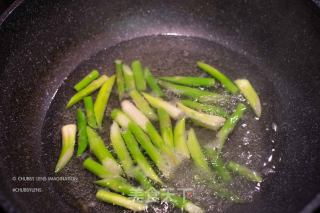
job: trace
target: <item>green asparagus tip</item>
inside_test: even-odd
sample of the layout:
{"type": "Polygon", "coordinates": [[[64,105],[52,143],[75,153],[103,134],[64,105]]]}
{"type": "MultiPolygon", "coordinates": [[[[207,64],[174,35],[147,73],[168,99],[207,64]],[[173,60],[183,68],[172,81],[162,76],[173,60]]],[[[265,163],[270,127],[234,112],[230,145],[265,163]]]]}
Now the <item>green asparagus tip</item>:
{"type": "Polygon", "coordinates": [[[236,173],[242,176],[251,181],[256,182],[262,182],[262,177],[256,172],[248,168],[233,161],[229,161],[227,165],[227,168],[236,173]]]}
{"type": "Polygon", "coordinates": [[[79,82],[74,86],[74,88],[76,91],[80,91],[81,90],[91,83],[91,82],[99,77],[99,73],[97,69],[96,71],[95,69],[87,75],[79,82]]]}
{"type": "Polygon", "coordinates": [[[69,108],[80,101],[85,97],[91,94],[95,91],[99,89],[105,82],[109,78],[105,75],[102,75],[97,79],[93,81],[87,86],[78,92],[73,96],[72,97],[67,104],[66,108],[68,109],[69,108]]]}
{"type": "Polygon", "coordinates": [[[219,80],[222,85],[229,91],[233,94],[237,93],[239,89],[238,88],[230,79],[218,70],[210,65],[202,62],[200,61],[197,62],[198,67],[199,67],[204,71],[208,73],[218,80],[219,80]]]}

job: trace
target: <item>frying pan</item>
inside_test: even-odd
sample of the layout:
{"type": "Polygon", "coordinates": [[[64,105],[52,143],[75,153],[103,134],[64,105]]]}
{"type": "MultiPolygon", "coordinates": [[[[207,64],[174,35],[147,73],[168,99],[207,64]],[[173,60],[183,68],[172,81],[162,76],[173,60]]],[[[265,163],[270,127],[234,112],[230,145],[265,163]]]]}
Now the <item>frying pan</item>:
{"type": "MultiPolygon", "coordinates": [[[[113,72],[112,60],[119,58],[129,61],[137,57],[151,68],[155,75],[175,73],[182,74],[192,74],[197,73],[194,61],[202,59],[216,66],[232,78],[247,77],[252,81],[265,103],[265,110],[260,123],[253,130],[255,134],[249,147],[259,146],[266,150],[275,149],[272,164],[274,172],[266,176],[261,186],[261,192],[254,196],[252,202],[230,206],[224,209],[225,212],[309,212],[319,204],[320,180],[320,91],[320,21],[319,12],[310,1],[286,0],[267,0],[251,1],[243,0],[207,1],[203,0],[177,1],[168,0],[158,1],[104,1],[100,0],[86,1],[82,0],[74,1],[20,1],[15,2],[0,19],[0,102],[0,201],[4,209],[9,212],[122,212],[123,209],[100,203],[94,199],[95,188],[92,183],[94,177],[81,169],[81,159],[74,158],[58,176],[69,177],[76,177],[76,180],[52,181],[41,179],[33,180],[26,177],[55,177],[54,166],[60,150],[59,129],[63,123],[73,122],[73,114],[64,110],[65,103],[72,93],[72,85],[90,69],[96,68],[109,74],[113,72]],[[16,192],[17,188],[40,188],[40,192],[16,192]],[[263,130],[272,122],[277,125],[277,131],[272,133],[263,130]]],[[[268,156],[269,152],[261,152],[260,160],[252,164],[258,169],[262,169],[262,163],[268,156]]],[[[232,135],[228,146],[239,143],[237,135],[232,135]]],[[[111,105],[115,106],[117,101],[111,100],[111,105]]],[[[110,123],[106,121],[105,130],[110,123]]]]}

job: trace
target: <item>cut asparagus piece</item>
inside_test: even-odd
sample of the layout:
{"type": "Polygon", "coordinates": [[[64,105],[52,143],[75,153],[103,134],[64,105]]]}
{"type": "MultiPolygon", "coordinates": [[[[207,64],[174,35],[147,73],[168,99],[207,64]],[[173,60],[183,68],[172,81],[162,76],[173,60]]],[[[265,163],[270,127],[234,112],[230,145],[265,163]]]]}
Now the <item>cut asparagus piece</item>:
{"type": "Polygon", "coordinates": [[[75,143],[76,133],[77,128],[75,124],[69,124],[64,126],[63,126],[61,130],[62,134],[62,148],[59,157],[58,161],[55,168],[55,173],[61,171],[70,160],[73,154],[74,150],[75,143]]]}
{"type": "Polygon", "coordinates": [[[181,160],[190,158],[190,154],[186,143],[185,122],[185,118],[179,119],[176,123],[174,130],[174,144],[176,153],[180,155],[181,156],[181,160]]]}
{"type": "Polygon", "coordinates": [[[167,111],[170,116],[174,119],[176,120],[182,117],[183,116],[183,112],[175,106],[172,104],[160,98],[151,96],[151,95],[146,93],[142,93],[144,97],[145,97],[152,107],[157,108],[162,108],[167,111]]]}
{"type": "Polygon", "coordinates": [[[127,183],[121,178],[109,178],[101,180],[95,182],[101,186],[110,188],[110,189],[119,193],[121,193],[139,200],[144,200],[149,202],[152,201],[158,201],[160,200],[172,203],[173,204],[177,207],[188,212],[195,213],[202,213],[203,211],[202,209],[184,198],[165,191],[159,191],[154,188],[151,186],[145,192],[142,188],[135,187],[127,183]]]}
{"type": "Polygon", "coordinates": [[[202,150],[195,133],[193,129],[191,128],[188,132],[187,146],[190,154],[196,166],[205,171],[208,172],[210,171],[208,164],[208,163],[202,150]]]}
{"type": "Polygon", "coordinates": [[[160,183],[162,183],[161,179],[158,176],[140,150],[138,144],[136,140],[129,130],[125,130],[122,134],[122,136],[126,144],[126,145],[130,152],[133,158],[145,175],[154,181],[160,183]]]}
{"type": "Polygon", "coordinates": [[[89,95],[101,87],[105,82],[108,78],[106,75],[102,75],[101,77],[97,79],[92,82],[86,87],[78,92],[74,95],[72,97],[67,104],[66,108],[70,108],[73,105],[77,103],[83,99],[85,97],[89,95]]]}
{"type": "Polygon", "coordinates": [[[202,90],[186,86],[174,84],[169,82],[162,81],[158,81],[160,85],[176,95],[189,97],[196,100],[200,102],[209,103],[221,103],[226,101],[224,100],[228,97],[225,97],[222,95],[212,92],[204,90],[202,90]]]}
{"type": "Polygon", "coordinates": [[[142,202],[152,202],[159,201],[159,192],[151,186],[151,188],[147,190],[141,189],[143,188],[133,186],[130,184],[126,182],[126,180],[120,177],[115,177],[117,178],[108,178],[96,181],[94,182],[100,186],[104,187],[108,187],[110,189],[114,191],[130,197],[132,197],[136,200],[140,200],[142,202]]]}
{"type": "Polygon", "coordinates": [[[133,172],[135,180],[137,181],[144,190],[149,190],[154,188],[153,185],[140,169],[140,168],[137,167],[133,169],[133,172]]]}
{"type": "Polygon", "coordinates": [[[95,119],[94,110],[93,101],[92,96],[88,96],[83,99],[84,100],[84,104],[86,111],[88,125],[93,128],[97,128],[96,117],[95,119]]]}
{"type": "Polygon", "coordinates": [[[233,94],[237,93],[238,91],[238,87],[226,76],[218,70],[217,69],[213,67],[208,64],[198,61],[197,64],[199,68],[211,75],[219,81],[227,90],[233,94]]]}
{"type": "Polygon", "coordinates": [[[140,110],[147,116],[150,120],[155,121],[158,119],[157,116],[149,104],[140,93],[135,90],[133,90],[130,92],[130,96],[137,107],[140,110]]]}
{"type": "Polygon", "coordinates": [[[211,87],[215,85],[215,80],[212,78],[197,77],[181,76],[167,76],[163,77],[160,77],[159,79],[173,83],[178,84],[195,87],[211,87]]]}
{"type": "Polygon", "coordinates": [[[131,171],[133,167],[133,160],[132,160],[130,155],[122,138],[120,129],[117,123],[114,121],[110,129],[110,139],[113,147],[123,168],[125,172],[128,177],[132,176],[131,173],[131,171]]]}
{"type": "Polygon", "coordinates": [[[250,82],[246,79],[239,79],[235,81],[235,83],[239,88],[241,92],[245,97],[249,103],[255,113],[257,117],[260,117],[261,115],[261,105],[259,97],[250,82]]]}
{"type": "Polygon", "coordinates": [[[123,171],[122,170],[120,166],[116,161],[104,143],[102,139],[95,130],[89,127],[87,127],[87,132],[90,149],[92,153],[93,153],[106,169],[110,170],[113,174],[119,174],[123,171]]]}
{"type": "Polygon", "coordinates": [[[219,177],[220,178],[225,182],[230,182],[231,180],[231,176],[229,172],[225,166],[222,160],[219,155],[219,154],[216,150],[209,147],[205,147],[204,150],[205,150],[205,154],[210,164],[216,172],[219,177]]]}
{"type": "Polygon", "coordinates": [[[170,117],[168,113],[162,108],[158,108],[157,112],[158,112],[159,121],[161,133],[163,140],[166,145],[167,146],[171,148],[171,149],[174,148],[173,135],[172,125],[170,117]]]}
{"type": "Polygon", "coordinates": [[[169,177],[170,175],[173,171],[175,167],[170,164],[168,164],[168,160],[161,153],[152,143],[149,138],[143,131],[139,126],[132,122],[130,122],[128,127],[129,129],[134,135],[139,143],[149,156],[150,158],[155,164],[165,177],[169,177]]]}
{"type": "Polygon", "coordinates": [[[130,101],[126,100],[125,100],[121,102],[121,107],[124,113],[133,121],[137,124],[145,131],[147,130],[147,126],[150,122],[147,117],[143,115],[143,113],[136,108],[130,101]]]}
{"type": "Polygon", "coordinates": [[[133,73],[131,69],[128,65],[124,64],[123,63],[122,69],[123,67],[123,72],[125,83],[125,89],[128,93],[129,92],[132,90],[136,89],[136,87],[134,79],[133,73]]]}
{"type": "Polygon", "coordinates": [[[211,115],[215,115],[220,116],[225,118],[228,117],[228,114],[226,110],[225,110],[221,107],[213,105],[205,104],[201,103],[191,100],[184,99],[184,100],[179,101],[184,105],[195,110],[203,112],[211,115]]]}
{"type": "Polygon", "coordinates": [[[158,84],[156,80],[152,74],[149,68],[146,67],[144,70],[144,76],[148,85],[152,91],[154,95],[159,97],[164,96],[164,94],[158,84]]]}
{"type": "Polygon", "coordinates": [[[84,151],[86,150],[88,143],[88,141],[86,129],[87,126],[86,117],[84,113],[81,109],[77,109],[77,119],[78,137],[78,143],[77,156],[81,156],[84,151]]]}
{"type": "Polygon", "coordinates": [[[251,181],[256,182],[262,182],[262,178],[257,172],[253,171],[248,168],[233,161],[229,161],[227,165],[227,168],[232,171],[242,176],[251,181]]]}
{"type": "Polygon", "coordinates": [[[87,75],[79,82],[74,86],[74,89],[78,92],[87,86],[93,81],[99,77],[99,73],[98,70],[93,70],[87,75]]]}
{"type": "MultiPolygon", "coordinates": [[[[92,158],[88,157],[83,163],[84,168],[86,169],[95,175],[101,178],[106,178],[115,176],[116,175],[112,173],[108,170],[105,167],[94,160],[92,158]]],[[[118,176],[117,174],[116,176],[118,176]]]]}
{"type": "Polygon", "coordinates": [[[155,201],[159,199],[163,201],[169,202],[173,204],[175,207],[179,208],[183,211],[185,211],[191,213],[200,213],[204,212],[201,208],[197,206],[183,197],[181,197],[172,193],[168,192],[164,189],[156,190],[146,177],[139,171],[141,170],[136,169],[135,171],[134,169],[135,178],[139,183],[148,193],[149,194],[142,196],[145,197],[149,197],[148,201],[149,200],[151,200],[155,201]]]}
{"type": "Polygon", "coordinates": [[[106,187],[112,190],[113,191],[132,197],[136,198],[134,199],[144,200],[148,199],[147,194],[144,190],[138,187],[133,186],[127,182],[124,178],[120,177],[112,177],[110,178],[106,178],[101,180],[95,181],[96,184],[103,187],[106,187]]]}
{"type": "Polygon", "coordinates": [[[99,128],[101,128],[103,119],[110,95],[115,81],[115,75],[113,75],[105,82],[99,91],[98,96],[97,94],[96,100],[94,104],[94,109],[96,121],[99,128]]]}
{"type": "Polygon", "coordinates": [[[239,103],[236,108],[234,112],[232,114],[227,120],[224,125],[218,132],[214,141],[213,142],[213,147],[218,149],[220,152],[224,144],[230,133],[231,133],[238,122],[243,116],[244,113],[246,109],[246,107],[244,104],[240,103],[239,103]]]}
{"type": "Polygon", "coordinates": [[[135,107],[134,104],[127,100],[125,100],[121,102],[122,110],[136,123],[147,133],[151,140],[163,153],[167,155],[170,160],[173,164],[177,164],[177,160],[173,150],[166,146],[162,138],[156,129],[153,125],[144,114],[135,107]]]}
{"type": "Polygon", "coordinates": [[[135,123],[130,120],[122,111],[118,109],[114,109],[111,114],[112,119],[116,121],[122,128],[129,129],[134,135],[139,143],[149,156],[150,158],[156,165],[163,174],[167,177],[169,176],[172,170],[172,167],[168,165],[166,160],[163,157],[159,151],[153,144],[150,140],[149,138],[139,126],[135,123]]]}
{"type": "Polygon", "coordinates": [[[204,210],[202,209],[198,206],[189,201],[183,197],[179,196],[169,192],[164,191],[160,191],[160,196],[161,200],[172,203],[175,207],[179,208],[183,211],[185,211],[191,213],[204,213],[204,210]]]}
{"type": "Polygon", "coordinates": [[[146,82],[144,76],[144,74],[141,63],[139,60],[134,60],[131,65],[132,68],[135,81],[135,84],[138,91],[144,91],[146,88],[146,82]]]}
{"type": "Polygon", "coordinates": [[[116,72],[116,77],[117,89],[119,97],[120,102],[123,99],[125,91],[125,81],[123,73],[122,65],[122,61],[120,60],[115,60],[116,72]]]}
{"type": "Polygon", "coordinates": [[[116,205],[129,209],[133,211],[143,211],[148,207],[144,204],[139,202],[121,195],[115,193],[100,189],[96,194],[97,199],[111,204],[116,205]]]}
{"type": "Polygon", "coordinates": [[[224,123],[225,122],[225,118],[218,116],[205,114],[205,113],[198,112],[180,103],[177,103],[178,108],[182,110],[186,115],[188,117],[198,122],[204,126],[205,127],[211,129],[216,130],[221,127],[224,123]]]}
{"type": "Polygon", "coordinates": [[[122,128],[127,129],[129,125],[130,122],[132,122],[126,114],[125,116],[125,112],[124,114],[120,109],[116,108],[112,110],[111,114],[111,118],[117,122],[122,128]]]}

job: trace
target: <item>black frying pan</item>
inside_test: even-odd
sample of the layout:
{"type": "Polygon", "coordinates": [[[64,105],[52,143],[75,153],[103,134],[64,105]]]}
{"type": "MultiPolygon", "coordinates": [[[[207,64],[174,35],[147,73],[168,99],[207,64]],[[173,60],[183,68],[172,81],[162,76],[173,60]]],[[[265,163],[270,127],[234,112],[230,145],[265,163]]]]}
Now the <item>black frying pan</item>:
{"type": "MultiPolygon", "coordinates": [[[[269,174],[261,186],[261,193],[257,194],[250,203],[230,206],[224,209],[227,212],[296,212],[311,209],[319,203],[316,197],[320,190],[319,154],[320,148],[319,134],[320,130],[319,89],[320,83],[320,22],[319,13],[312,4],[307,1],[172,1],[80,1],[17,1],[11,8],[17,7],[11,14],[7,13],[1,17],[0,38],[0,95],[0,167],[0,200],[3,207],[10,212],[119,212],[123,209],[96,202],[94,198],[95,188],[91,182],[95,178],[81,168],[81,159],[74,158],[58,176],[76,177],[78,181],[46,181],[21,179],[21,177],[52,177],[56,160],[60,150],[59,131],[62,124],[74,120],[73,114],[64,110],[65,103],[73,92],[71,86],[91,68],[97,68],[109,74],[113,72],[113,59],[120,58],[129,61],[137,57],[151,68],[156,75],[174,73],[185,74],[198,73],[194,62],[200,59],[215,65],[233,78],[246,77],[252,81],[265,103],[265,111],[260,123],[252,128],[255,133],[251,138],[252,144],[248,149],[260,147],[260,160],[252,164],[259,170],[263,169],[261,164],[269,155],[272,148],[276,150],[273,156],[272,164],[276,173],[269,174]],[[15,192],[16,188],[40,188],[41,192],[15,192]],[[264,131],[273,122],[277,124],[277,132],[264,131]]],[[[231,150],[232,143],[237,143],[239,136],[235,133],[228,145],[231,150]]],[[[113,107],[117,104],[115,100],[110,100],[113,107]]],[[[111,123],[106,121],[105,128],[111,123]]]]}

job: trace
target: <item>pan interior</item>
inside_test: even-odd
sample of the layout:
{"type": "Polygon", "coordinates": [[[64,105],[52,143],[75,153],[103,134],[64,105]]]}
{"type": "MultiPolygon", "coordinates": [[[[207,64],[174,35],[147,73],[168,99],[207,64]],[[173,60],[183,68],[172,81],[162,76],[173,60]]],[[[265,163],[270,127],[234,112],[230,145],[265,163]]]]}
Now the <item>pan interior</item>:
{"type": "MultiPolygon", "coordinates": [[[[261,119],[256,119],[250,108],[244,118],[237,126],[224,147],[223,159],[236,161],[262,173],[264,177],[271,175],[276,170],[278,158],[278,150],[276,146],[277,134],[277,124],[280,119],[278,111],[281,106],[274,107],[274,103],[279,103],[277,92],[272,82],[267,78],[270,71],[256,65],[242,55],[211,41],[199,38],[178,36],[158,36],[142,37],[120,43],[113,47],[102,50],[77,66],[77,67],[65,80],[55,95],[45,118],[42,130],[42,159],[48,174],[52,174],[61,148],[61,130],[62,125],[75,122],[75,107],[84,107],[80,103],[66,111],[65,106],[68,100],[75,92],[72,87],[77,82],[92,69],[98,69],[101,73],[105,73],[109,76],[113,74],[115,69],[113,63],[115,59],[121,59],[128,63],[135,59],[141,60],[142,64],[149,67],[155,76],[166,75],[190,75],[199,76],[204,74],[196,66],[196,61],[201,60],[213,65],[222,71],[232,79],[243,78],[249,79],[260,95],[263,110],[261,119]]],[[[80,158],[74,157],[58,176],[69,177],[76,177],[78,181],[70,182],[57,181],[51,183],[54,190],[61,194],[66,203],[85,212],[90,210],[94,212],[107,211],[115,211],[119,208],[98,202],[95,198],[96,188],[92,182],[97,179],[82,168],[82,161],[88,154],[80,158]]],[[[209,211],[223,212],[229,208],[230,203],[217,199],[204,187],[191,180],[195,174],[183,166],[189,166],[185,164],[175,172],[176,178],[171,184],[179,188],[187,188],[193,192],[187,194],[189,198],[204,207],[209,211]]],[[[263,185],[250,184],[240,178],[235,178],[234,189],[251,203],[256,199],[263,199],[263,185]]],[[[107,109],[101,134],[104,138],[106,143],[109,143],[110,110],[119,106],[118,98],[114,89],[107,109]]],[[[214,132],[196,128],[196,132],[201,143],[208,143],[214,136],[214,132]]],[[[171,208],[163,204],[153,207],[149,211],[162,212],[168,212],[171,208]]]]}

